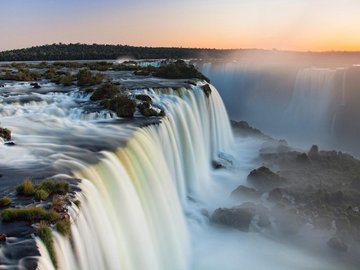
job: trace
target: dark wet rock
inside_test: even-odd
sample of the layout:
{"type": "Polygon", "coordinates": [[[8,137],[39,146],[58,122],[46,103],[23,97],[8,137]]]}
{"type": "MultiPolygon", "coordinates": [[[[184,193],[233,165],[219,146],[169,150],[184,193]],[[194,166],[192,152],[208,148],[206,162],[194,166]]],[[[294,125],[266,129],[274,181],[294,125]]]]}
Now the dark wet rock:
{"type": "Polygon", "coordinates": [[[340,239],[337,237],[332,237],[327,243],[328,247],[329,247],[334,250],[340,252],[346,252],[348,249],[348,247],[345,242],[340,239]]]}
{"type": "Polygon", "coordinates": [[[265,215],[259,215],[257,223],[258,226],[262,228],[267,228],[271,226],[271,222],[269,218],[269,216],[264,214],[265,215]]]}
{"type": "Polygon", "coordinates": [[[233,191],[232,192],[230,196],[234,199],[247,200],[253,200],[257,199],[262,195],[255,189],[241,185],[238,187],[233,191]]]}
{"type": "Polygon", "coordinates": [[[309,162],[309,158],[307,154],[305,153],[300,153],[302,154],[298,154],[296,157],[296,161],[300,163],[307,163],[309,162]]]}
{"type": "Polygon", "coordinates": [[[280,188],[274,188],[269,194],[268,199],[269,201],[274,202],[278,202],[283,198],[284,190],[280,188]]]}
{"type": "Polygon", "coordinates": [[[260,130],[253,127],[249,125],[249,123],[245,121],[239,121],[239,122],[231,120],[231,125],[233,129],[233,130],[236,134],[244,137],[248,137],[252,136],[259,137],[266,139],[272,139],[272,138],[262,133],[260,130]]]}
{"type": "Polygon", "coordinates": [[[212,222],[219,224],[237,229],[244,232],[248,232],[250,224],[255,214],[255,210],[251,207],[239,206],[238,207],[228,208],[220,208],[215,210],[211,218],[212,222]]]}
{"type": "Polygon", "coordinates": [[[350,186],[351,189],[354,189],[360,191],[360,178],[358,177],[356,178],[355,178],[351,181],[350,186]]]}
{"type": "Polygon", "coordinates": [[[309,151],[308,154],[308,156],[313,157],[317,157],[319,153],[319,149],[317,145],[312,145],[312,146],[309,151]]]}
{"type": "Polygon", "coordinates": [[[0,88],[6,87],[5,86],[5,84],[0,84],[0,88]]]}
{"type": "Polygon", "coordinates": [[[2,233],[0,233],[0,242],[5,242],[6,240],[6,234],[2,233]]]}
{"type": "Polygon", "coordinates": [[[271,190],[271,189],[282,185],[285,183],[285,179],[277,174],[273,172],[268,168],[263,166],[250,172],[250,173],[247,178],[247,181],[260,191],[266,191],[271,190]]]}
{"type": "Polygon", "coordinates": [[[138,108],[141,114],[146,117],[156,116],[162,116],[162,114],[160,115],[160,113],[151,107],[151,103],[147,101],[145,101],[138,105],[138,108]]]}
{"type": "Polygon", "coordinates": [[[4,143],[5,145],[10,146],[15,146],[16,145],[14,141],[8,141],[4,143]]]}
{"type": "Polygon", "coordinates": [[[35,83],[37,82],[33,83],[30,83],[30,87],[31,86],[35,89],[39,89],[42,87],[38,84],[40,83],[35,83]]]}
{"type": "Polygon", "coordinates": [[[329,202],[334,204],[338,204],[342,202],[344,198],[344,195],[342,191],[340,190],[337,191],[330,194],[329,195],[329,202]]]}
{"type": "Polygon", "coordinates": [[[202,86],[202,89],[206,96],[209,97],[212,91],[210,85],[208,84],[206,84],[202,86]]]}
{"type": "Polygon", "coordinates": [[[219,161],[213,160],[212,163],[212,167],[215,169],[221,169],[226,167],[224,164],[219,161]]]}

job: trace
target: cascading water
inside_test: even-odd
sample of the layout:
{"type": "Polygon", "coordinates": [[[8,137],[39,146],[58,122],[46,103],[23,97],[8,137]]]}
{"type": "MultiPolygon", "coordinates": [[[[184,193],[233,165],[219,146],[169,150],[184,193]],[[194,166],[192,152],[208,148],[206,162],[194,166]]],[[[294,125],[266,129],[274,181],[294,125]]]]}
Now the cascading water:
{"type": "Polygon", "coordinates": [[[300,71],[297,76],[291,101],[284,112],[283,119],[284,123],[292,132],[300,137],[303,136],[310,136],[314,141],[320,139],[320,140],[330,136],[331,130],[331,124],[333,117],[331,106],[332,101],[336,90],[337,92],[335,81],[336,70],[332,69],[322,69],[308,68],[300,71]]]}
{"type": "Polygon", "coordinates": [[[59,269],[190,269],[190,242],[185,216],[189,199],[194,200],[201,200],[202,194],[206,194],[206,189],[211,186],[210,169],[211,160],[217,157],[218,153],[229,151],[233,138],[227,114],[217,90],[211,86],[212,94],[207,98],[200,87],[196,86],[191,90],[182,89],[163,91],[148,90],[147,94],[151,96],[156,104],[164,108],[167,115],[160,124],[142,128],[135,133],[125,148],[121,148],[114,153],[103,152],[103,157],[99,163],[91,166],[79,161],[59,161],[60,166],[71,167],[76,177],[83,179],[80,185],[82,191],[79,195],[82,202],[80,211],[73,208],[72,242],[55,233],[55,243],[59,269]]]}

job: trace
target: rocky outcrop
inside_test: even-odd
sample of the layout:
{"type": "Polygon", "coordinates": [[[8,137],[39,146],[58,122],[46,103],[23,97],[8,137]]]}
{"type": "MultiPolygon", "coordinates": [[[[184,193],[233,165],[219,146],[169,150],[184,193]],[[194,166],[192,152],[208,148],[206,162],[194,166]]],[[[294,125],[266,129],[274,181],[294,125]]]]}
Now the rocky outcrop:
{"type": "Polygon", "coordinates": [[[242,185],[241,185],[235,189],[231,194],[230,197],[237,200],[254,200],[258,199],[261,195],[261,193],[256,190],[257,189],[247,187],[242,185]]]}
{"type": "Polygon", "coordinates": [[[248,232],[250,224],[255,214],[255,210],[251,207],[237,206],[239,207],[227,208],[222,208],[216,209],[212,215],[211,220],[213,222],[219,224],[237,229],[244,232],[248,232]]]}
{"type": "Polygon", "coordinates": [[[277,174],[271,171],[269,168],[263,166],[261,167],[250,172],[250,173],[247,178],[247,181],[252,185],[259,190],[263,192],[271,190],[271,189],[282,185],[285,183],[285,179],[277,174]]]}
{"type": "Polygon", "coordinates": [[[251,137],[251,136],[255,137],[259,137],[265,139],[273,140],[271,137],[264,134],[258,129],[255,128],[249,125],[249,123],[245,121],[241,121],[237,122],[238,121],[231,120],[231,125],[235,134],[239,135],[243,137],[251,137]]]}
{"type": "Polygon", "coordinates": [[[348,250],[348,246],[340,239],[337,237],[332,237],[327,243],[328,247],[329,247],[334,250],[340,252],[346,252],[348,250]]]}
{"type": "Polygon", "coordinates": [[[6,235],[4,233],[0,233],[0,242],[5,242],[6,240],[6,235]]]}
{"type": "Polygon", "coordinates": [[[31,86],[35,89],[39,89],[42,87],[38,84],[40,83],[33,82],[35,83],[30,83],[31,86]]]}

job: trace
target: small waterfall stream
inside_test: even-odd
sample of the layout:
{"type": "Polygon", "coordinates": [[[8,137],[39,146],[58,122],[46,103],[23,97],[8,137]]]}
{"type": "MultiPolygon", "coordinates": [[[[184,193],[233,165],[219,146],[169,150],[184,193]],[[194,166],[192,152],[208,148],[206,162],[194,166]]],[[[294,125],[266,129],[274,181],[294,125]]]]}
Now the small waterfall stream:
{"type": "MultiPolygon", "coordinates": [[[[164,108],[167,115],[160,124],[144,127],[135,132],[124,148],[119,148],[115,153],[103,152],[100,162],[95,165],[73,160],[63,161],[62,166],[71,167],[76,177],[83,179],[79,187],[83,190],[79,196],[82,203],[79,211],[75,206],[72,210],[72,242],[55,233],[55,246],[60,269],[146,269],[155,270],[176,269],[180,270],[189,269],[191,247],[185,214],[189,200],[201,200],[201,194],[206,194],[206,189],[211,186],[210,167],[211,162],[220,153],[229,151],[233,140],[228,117],[221,99],[216,89],[212,86],[212,94],[207,98],[199,85],[190,90],[184,89],[161,91],[150,90],[146,91],[158,105],[164,108]]],[[[48,269],[47,263],[41,263],[39,269],[48,269]]]]}

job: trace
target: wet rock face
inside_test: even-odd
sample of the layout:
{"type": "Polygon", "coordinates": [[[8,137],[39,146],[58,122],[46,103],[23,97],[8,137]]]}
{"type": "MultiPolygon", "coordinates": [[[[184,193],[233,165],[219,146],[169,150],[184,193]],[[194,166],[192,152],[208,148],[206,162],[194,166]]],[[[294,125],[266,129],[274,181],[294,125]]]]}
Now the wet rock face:
{"type": "Polygon", "coordinates": [[[256,190],[253,188],[251,188],[241,185],[235,189],[231,194],[231,198],[238,200],[254,200],[259,198],[261,194],[256,190]]]}
{"type": "Polygon", "coordinates": [[[328,247],[336,251],[341,252],[347,252],[348,248],[348,247],[342,240],[337,237],[332,237],[327,243],[328,247]]]}
{"type": "Polygon", "coordinates": [[[271,189],[282,185],[286,182],[284,178],[271,171],[269,168],[263,166],[250,172],[250,173],[247,178],[247,181],[256,188],[262,192],[271,190],[271,189]]]}
{"type": "Polygon", "coordinates": [[[244,232],[248,232],[250,224],[255,214],[255,212],[253,208],[249,207],[237,206],[239,207],[227,208],[220,208],[215,210],[211,218],[212,222],[219,224],[237,229],[244,232]]]}

